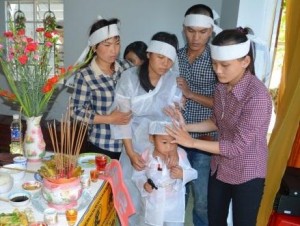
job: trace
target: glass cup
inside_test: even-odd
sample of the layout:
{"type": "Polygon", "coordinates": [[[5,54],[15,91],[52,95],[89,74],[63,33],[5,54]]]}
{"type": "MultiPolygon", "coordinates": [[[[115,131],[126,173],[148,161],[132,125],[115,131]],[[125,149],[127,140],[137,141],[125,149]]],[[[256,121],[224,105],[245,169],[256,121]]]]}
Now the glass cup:
{"type": "Polygon", "coordinates": [[[90,182],[91,180],[89,175],[88,174],[85,174],[81,175],[81,183],[83,188],[87,188],[90,187],[90,182]]]}
{"type": "Polygon", "coordinates": [[[95,169],[94,169],[90,171],[90,178],[92,182],[97,182],[99,175],[99,171],[95,169]]]}
{"type": "Polygon", "coordinates": [[[106,171],[105,170],[107,162],[107,157],[104,155],[96,155],[95,158],[96,169],[102,174],[106,171]]]}
{"type": "Polygon", "coordinates": [[[57,223],[57,211],[53,208],[47,208],[46,210],[45,208],[44,215],[44,221],[49,225],[53,225],[57,223]]]}
{"type": "Polygon", "coordinates": [[[69,209],[65,211],[66,219],[68,223],[69,226],[71,226],[75,225],[75,224],[77,220],[78,211],[75,209],[69,209]]]}

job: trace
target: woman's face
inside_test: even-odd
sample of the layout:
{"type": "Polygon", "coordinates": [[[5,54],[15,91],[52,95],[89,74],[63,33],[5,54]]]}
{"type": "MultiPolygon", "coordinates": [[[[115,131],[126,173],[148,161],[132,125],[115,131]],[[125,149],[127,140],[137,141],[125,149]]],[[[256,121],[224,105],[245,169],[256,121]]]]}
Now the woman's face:
{"type": "Polygon", "coordinates": [[[214,70],[217,75],[219,82],[233,86],[238,83],[239,80],[243,77],[244,73],[250,62],[250,58],[251,57],[247,56],[241,59],[237,59],[228,61],[222,61],[212,60],[212,65],[214,70]]]}
{"type": "Polygon", "coordinates": [[[135,66],[141,66],[139,65],[143,64],[144,61],[139,58],[133,51],[130,51],[130,53],[129,51],[125,57],[125,59],[129,61],[135,66]]]}
{"type": "Polygon", "coordinates": [[[149,59],[149,72],[160,76],[165,74],[173,65],[173,61],[167,57],[163,55],[155,53],[148,53],[147,55],[149,59]]]}
{"type": "Polygon", "coordinates": [[[120,52],[120,38],[117,36],[110,38],[99,43],[97,47],[96,48],[96,52],[97,58],[98,58],[102,61],[108,63],[114,63],[116,59],[117,59],[120,52]]]}

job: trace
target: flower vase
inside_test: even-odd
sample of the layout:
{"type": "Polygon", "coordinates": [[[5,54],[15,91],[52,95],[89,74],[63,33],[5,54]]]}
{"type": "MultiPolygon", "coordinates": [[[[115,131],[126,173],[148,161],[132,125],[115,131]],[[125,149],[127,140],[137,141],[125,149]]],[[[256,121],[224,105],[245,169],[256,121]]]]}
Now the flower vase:
{"type": "Polygon", "coordinates": [[[42,116],[38,116],[36,117],[30,117],[26,118],[26,126],[27,126],[24,139],[24,151],[26,158],[27,156],[28,161],[41,161],[45,154],[45,143],[42,132],[41,128],[40,123],[42,116]]]}

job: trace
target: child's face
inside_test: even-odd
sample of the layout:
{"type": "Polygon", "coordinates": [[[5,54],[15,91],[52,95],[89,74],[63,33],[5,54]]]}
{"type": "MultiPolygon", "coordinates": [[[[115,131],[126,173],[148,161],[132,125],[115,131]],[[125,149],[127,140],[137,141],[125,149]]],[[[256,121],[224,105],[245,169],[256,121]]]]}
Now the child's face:
{"type": "Polygon", "coordinates": [[[155,150],[164,155],[168,155],[168,154],[176,151],[177,149],[177,144],[173,143],[170,142],[174,140],[174,138],[169,135],[152,135],[153,145],[154,143],[155,150]]]}

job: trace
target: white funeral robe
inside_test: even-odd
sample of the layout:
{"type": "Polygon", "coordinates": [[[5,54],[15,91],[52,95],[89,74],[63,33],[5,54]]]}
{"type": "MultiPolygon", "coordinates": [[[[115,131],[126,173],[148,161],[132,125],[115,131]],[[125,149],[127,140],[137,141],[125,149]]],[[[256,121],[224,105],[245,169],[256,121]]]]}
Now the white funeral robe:
{"type": "MultiPolygon", "coordinates": [[[[132,139],[134,150],[138,153],[142,153],[146,148],[151,146],[149,139],[148,127],[151,121],[171,121],[163,112],[163,108],[169,105],[176,103],[180,104],[182,99],[182,91],[177,87],[176,78],[179,75],[170,70],[160,78],[160,79],[154,90],[147,92],[141,87],[138,77],[138,68],[134,67],[123,72],[115,91],[115,98],[114,107],[118,106],[120,110],[129,109],[133,112],[132,118],[129,124],[124,126],[111,125],[112,137],[115,139],[132,139]]],[[[130,193],[136,210],[136,214],[138,216],[141,205],[141,201],[138,194],[138,190],[131,180],[133,168],[125,150],[121,152],[120,161],[122,168],[125,182],[130,193]]],[[[130,220],[130,225],[139,225],[134,222],[137,216],[133,216],[130,220]]]]}
{"type": "Polygon", "coordinates": [[[148,225],[162,226],[165,222],[184,223],[185,211],[185,184],[192,180],[197,178],[197,171],[191,167],[184,150],[178,147],[179,164],[183,169],[183,179],[172,179],[170,176],[170,171],[164,162],[163,163],[159,157],[153,157],[153,149],[146,150],[142,155],[147,163],[146,169],[142,171],[138,171],[134,170],[132,179],[138,188],[142,197],[143,205],[143,216],[139,225],[144,225],[145,222],[148,225]],[[144,185],[149,177],[152,180],[158,189],[155,189],[150,193],[144,190],[144,185]]]}

